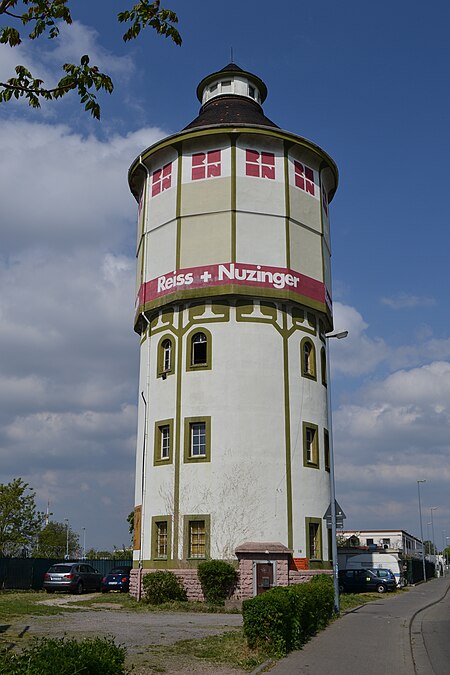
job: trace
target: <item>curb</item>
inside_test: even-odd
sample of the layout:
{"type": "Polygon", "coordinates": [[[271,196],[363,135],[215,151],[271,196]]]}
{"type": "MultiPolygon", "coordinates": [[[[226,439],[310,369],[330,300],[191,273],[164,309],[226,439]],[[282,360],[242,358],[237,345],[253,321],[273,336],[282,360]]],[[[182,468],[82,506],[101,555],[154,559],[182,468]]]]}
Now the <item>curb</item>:
{"type": "Polygon", "coordinates": [[[442,601],[450,591],[450,584],[448,584],[446,590],[441,596],[415,612],[412,616],[409,623],[409,638],[411,655],[414,667],[414,671],[415,675],[429,675],[430,671],[430,663],[427,650],[423,638],[421,627],[418,617],[422,612],[442,601]],[[416,620],[418,624],[417,630],[414,630],[416,620]]]}

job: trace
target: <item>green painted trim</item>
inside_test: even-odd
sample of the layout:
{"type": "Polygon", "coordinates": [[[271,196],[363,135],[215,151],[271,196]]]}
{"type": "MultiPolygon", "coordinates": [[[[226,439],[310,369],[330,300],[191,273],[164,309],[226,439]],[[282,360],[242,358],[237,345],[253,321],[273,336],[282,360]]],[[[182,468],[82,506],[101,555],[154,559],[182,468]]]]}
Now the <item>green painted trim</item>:
{"type": "Polygon", "coordinates": [[[174,527],[173,544],[174,558],[178,560],[179,540],[180,496],[180,482],[181,460],[181,408],[182,386],[182,377],[183,373],[182,366],[183,352],[181,335],[183,328],[182,324],[183,316],[182,307],[178,314],[178,339],[176,383],[176,400],[174,449],[175,453],[174,478],[174,527]]]}
{"type": "Polygon", "coordinates": [[[172,464],[173,460],[173,429],[174,423],[173,419],[167,419],[165,420],[161,420],[155,421],[154,428],[154,442],[153,465],[156,466],[160,466],[172,464]],[[169,427],[169,456],[166,458],[162,458],[160,454],[161,446],[161,431],[162,427],[169,427]]]}
{"type": "Polygon", "coordinates": [[[327,429],[324,429],[324,466],[326,471],[330,473],[330,453],[329,438],[329,434],[327,429]]]}
{"type": "Polygon", "coordinates": [[[229,303],[221,303],[223,304],[206,302],[199,301],[199,302],[191,302],[188,310],[189,324],[185,327],[185,331],[189,329],[191,325],[195,325],[205,323],[223,322],[224,320],[229,321],[230,311],[229,303]],[[215,315],[214,317],[208,316],[204,316],[206,311],[210,310],[215,315]]]}
{"type": "Polygon", "coordinates": [[[172,376],[175,372],[175,363],[176,353],[175,340],[173,335],[167,333],[160,338],[157,347],[157,352],[156,377],[165,379],[168,376],[172,376]],[[171,353],[170,368],[165,370],[164,367],[164,354],[163,343],[168,339],[171,343],[171,353]]]}
{"type": "Polygon", "coordinates": [[[170,516],[164,515],[160,516],[152,516],[151,533],[151,548],[152,564],[156,561],[165,565],[172,560],[172,555],[171,545],[172,539],[172,522],[170,516]],[[165,522],[167,526],[167,556],[162,558],[158,556],[157,545],[157,523],[161,522],[165,522]]]}
{"type": "Polygon", "coordinates": [[[310,380],[317,381],[316,353],[315,345],[312,340],[308,337],[304,337],[301,341],[300,346],[300,368],[301,376],[310,380]],[[305,344],[309,344],[311,349],[310,356],[310,362],[311,368],[308,372],[305,368],[303,351],[304,351],[305,344]]]}
{"type": "Polygon", "coordinates": [[[181,265],[181,222],[182,218],[181,213],[182,184],[182,163],[183,156],[181,150],[181,146],[177,146],[178,153],[177,168],[177,172],[176,215],[176,225],[177,229],[176,236],[176,269],[179,269],[181,265]]]}
{"type": "Polygon", "coordinates": [[[190,129],[168,137],[156,143],[145,150],[132,164],[128,172],[128,179],[131,190],[134,193],[132,185],[133,180],[141,162],[143,163],[150,157],[157,152],[165,148],[174,147],[178,152],[178,144],[185,141],[200,138],[217,135],[240,135],[240,134],[265,136],[278,139],[289,142],[293,145],[299,146],[315,153],[325,166],[330,169],[334,177],[335,187],[332,191],[334,195],[338,185],[339,175],[337,167],[333,159],[323,150],[319,146],[304,138],[283,130],[277,129],[269,129],[266,127],[255,125],[241,126],[229,125],[231,126],[216,125],[212,125],[208,127],[194,130],[190,129]]]}
{"type": "Polygon", "coordinates": [[[156,310],[171,303],[181,302],[185,302],[195,298],[202,299],[209,298],[213,298],[220,295],[227,297],[232,296],[241,296],[254,298],[257,290],[261,298],[273,299],[282,302],[289,302],[295,305],[312,309],[322,314],[327,318],[329,314],[326,304],[321,302],[310,299],[306,296],[295,294],[289,291],[281,291],[269,289],[255,289],[254,287],[249,287],[230,285],[218,286],[208,289],[194,289],[175,292],[157,300],[147,302],[145,306],[141,305],[139,306],[135,316],[135,328],[141,313],[156,310]]]}
{"type": "Polygon", "coordinates": [[[191,371],[191,372],[200,370],[203,371],[212,369],[212,351],[213,345],[211,332],[200,324],[192,329],[186,338],[186,371],[191,371]],[[197,364],[192,364],[192,341],[194,336],[199,333],[203,333],[206,337],[206,350],[207,350],[205,363],[197,364]]]}
{"type": "Polygon", "coordinates": [[[303,421],[302,425],[303,447],[303,465],[308,468],[320,469],[319,450],[319,431],[318,425],[308,422],[303,421]],[[313,446],[312,451],[313,456],[312,461],[308,461],[307,456],[306,429],[308,429],[314,430],[313,446]]]}
{"type": "Polygon", "coordinates": [[[183,553],[184,559],[190,562],[193,561],[198,561],[210,558],[211,518],[209,514],[192,514],[190,515],[185,515],[183,525],[183,553]],[[201,558],[193,557],[190,556],[190,549],[189,524],[193,521],[205,521],[205,556],[201,558]]]}
{"type": "Polygon", "coordinates": [[[283,354],[284,384],[285,435],[286,476],[286,497],[288,548],[293,550],[293,512],[292,479],[291,452],[291,435],[290,412],[290,398],[289,375],[289,349],[287,333],[287,317],[286,308],[283,308],[283,354]]]}
{"type": "Polygon", "coordinates": [[[305,520],[306,547],[306,557],[311,561],[309,538],[309,525],[312,524],[318,525],[317,537],[319,553],[319,557],[312,559],[315,561],[322,561],[323,555],[322,529],[322,520],[318,518],[306,517],[305,520]]]}
{"type": "Polygon", "coordinates": [[[237,200],[237,192],[236,145],[236,135],[231,135],[230,142],[231,140],[231,262],[236,262],[236,222],[237,200]]]}
{"type": "Polygon", "coordinates": [[[289,173],[289,167],[288,150],[290,145],[285,140],[284,147],[284,170],[285,202],[285,240],[286,262],[286,266],[289,270],[291,263],[290,246],[290,196],[289,173]]]}
{"type": "Polygon", "coordinates": [[[184,462],[188,464],[195,463],[211,462],[211,416],[200,416],[198,417],[188,417],[184,419],[184,462]],[[205,423],[205,434],[206,450],[205,455],[199,456],[191,456],[191,424],[202,422],[205,423]]]}

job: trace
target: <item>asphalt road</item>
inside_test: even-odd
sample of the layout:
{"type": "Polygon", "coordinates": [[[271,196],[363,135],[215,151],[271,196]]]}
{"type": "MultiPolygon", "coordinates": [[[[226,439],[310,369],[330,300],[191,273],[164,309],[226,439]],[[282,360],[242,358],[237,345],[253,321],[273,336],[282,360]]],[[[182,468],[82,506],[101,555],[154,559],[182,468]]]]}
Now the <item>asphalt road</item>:
{"type": "Polygon", "coordinates": [[[379,600],[359,607],[342,617],[316,636],[299,651],[293,652],[270,670],[271,675],[347,675],[361,672],[366,675],[447,675],[450,671],[450,575],[415,587],[395,597],[380,596],[379,600]]]}

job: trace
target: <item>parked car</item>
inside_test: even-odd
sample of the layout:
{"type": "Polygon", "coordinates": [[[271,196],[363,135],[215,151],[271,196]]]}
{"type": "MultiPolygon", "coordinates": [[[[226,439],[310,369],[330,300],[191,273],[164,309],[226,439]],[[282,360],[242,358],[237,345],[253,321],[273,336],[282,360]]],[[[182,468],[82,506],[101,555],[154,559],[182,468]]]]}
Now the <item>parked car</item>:
{"type": "Polygon", "coordinates": [[[119,566],[112,569],[102,580],[101,590],[104,594],[109,591],[129,592],[129,587],[130,573],[132,568],[128,566],[119,566]]]}
{"type": "Polygon", "coordinates": [[[86,563],[73,563],[59,563],[51,566],[44,576],[44,580],[43,587],[47,593],[52,593],[56,591],[63,591],[74,592],[80,594],[87,590],[96,591],[100,591],[101,587],[102,575],[90,565],[86,563]]]}
{"type": "Polygon", "coordinates": [[[339,570],[338,580],[339,582],[339,590],[342,592],[348,592],[375,591],[382,593],[389,591],[395,591],[397,586],[395,578],[391,571],[386,569],[377,569],[361,568],[359,569],[349,569],[339,570]]]}

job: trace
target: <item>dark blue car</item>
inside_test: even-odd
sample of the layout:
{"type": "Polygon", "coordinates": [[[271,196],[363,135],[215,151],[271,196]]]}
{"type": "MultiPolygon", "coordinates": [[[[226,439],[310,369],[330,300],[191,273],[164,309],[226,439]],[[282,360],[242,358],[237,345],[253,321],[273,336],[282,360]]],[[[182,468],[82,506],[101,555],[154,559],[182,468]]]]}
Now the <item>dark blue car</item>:
{"type": "Polygon", "coordinates": [[[131,567],[127,566],[119,566],[114,568],[102,579],[101,588],[102,593],[105,593],[109,591],[129,592],[129,583],[131,567]]]}

